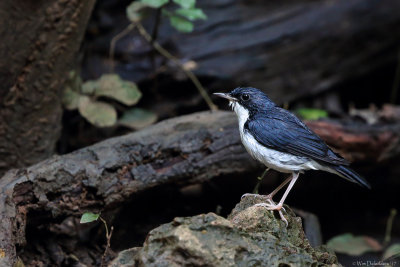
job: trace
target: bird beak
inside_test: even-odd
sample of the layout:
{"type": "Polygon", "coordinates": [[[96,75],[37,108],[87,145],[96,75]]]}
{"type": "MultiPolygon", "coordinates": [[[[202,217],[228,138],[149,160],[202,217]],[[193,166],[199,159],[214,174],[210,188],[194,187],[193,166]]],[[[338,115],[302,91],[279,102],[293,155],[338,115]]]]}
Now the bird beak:
{"type": "Polygon", "coordinates": [[[215,93],[213,94],[223,98],[228,99],[230,101],[238,101],[238,99],[234,97],[233,97],[228,93],[215,93]]]}

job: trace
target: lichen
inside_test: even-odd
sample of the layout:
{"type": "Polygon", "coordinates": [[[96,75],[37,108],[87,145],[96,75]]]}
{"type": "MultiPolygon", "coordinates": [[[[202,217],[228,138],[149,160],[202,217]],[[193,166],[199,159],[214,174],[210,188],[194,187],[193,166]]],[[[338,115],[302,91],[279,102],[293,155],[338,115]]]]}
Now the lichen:
{"type": "MultiPolygon", "coordinates": [[[[150,232],[142,248],[136,250],[134,254],[127,254],[133,257],[128,265],[122,263],[119,256],[111,266],[219,266],[223,267],[236,266],[248,267],[253,266],[269,266],[273,267],[290,266],[338,266],[336,255],[321,248],[312,248],[303,231],[301,220],[287,206],[285,215],[289,222],[288,228],[280,219],[275,217],[274,213],[263,208],[253,205],[266,200],[264,196],[249,196],[244,198],[237,205],[227,219],[213,213],[203,214],[191,217],[176,218],[171,222],[160,226],[150,232]]],[[[127,262],[126,256],[122,261],[127,262]]]]}

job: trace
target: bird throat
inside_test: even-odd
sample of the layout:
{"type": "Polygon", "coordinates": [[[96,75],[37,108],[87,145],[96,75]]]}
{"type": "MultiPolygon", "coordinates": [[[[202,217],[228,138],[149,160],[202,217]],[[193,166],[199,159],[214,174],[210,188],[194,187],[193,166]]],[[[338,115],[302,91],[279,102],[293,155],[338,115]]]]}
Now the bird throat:
{"type": "Polygon", "coordinates": [[[241,134],[242,134],[244,129],[244,125],[248,119],[249,117],[249,111],[246,109],[241,105],[238,102],[230,101],[229,105],[231,106],[233,110],[236,114],[238,119],[239,125],[239,129],[241,134]]]}

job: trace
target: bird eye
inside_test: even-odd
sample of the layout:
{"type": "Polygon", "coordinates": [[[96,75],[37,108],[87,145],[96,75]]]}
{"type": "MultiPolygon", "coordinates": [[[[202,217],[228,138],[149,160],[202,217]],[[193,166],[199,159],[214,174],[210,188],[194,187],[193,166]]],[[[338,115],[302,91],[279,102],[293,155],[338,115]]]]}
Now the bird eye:
{"type": "Polygon", "coordinates": [[[241,98],[244,102],[245,101],[249,100],[250,96],[247,94],[243,94],[242,96],[241,94],[241,98]]]}

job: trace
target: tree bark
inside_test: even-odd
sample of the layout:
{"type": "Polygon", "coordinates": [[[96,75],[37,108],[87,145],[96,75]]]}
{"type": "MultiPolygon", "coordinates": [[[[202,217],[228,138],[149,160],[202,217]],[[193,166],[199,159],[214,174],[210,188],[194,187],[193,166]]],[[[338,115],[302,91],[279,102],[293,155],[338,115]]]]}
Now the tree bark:
{"type": "Polygon", "coordinates": [[[80,215],[85,210],[99,210],[114,207],[136,193],[166,183],[178,183],[182,184],[199,182],[223,174],[240,173],[258,167],[257,163],[251,160],[241,146],[235,117],[229,112],[204,112],[162,122],[146,129],[126,136],[111,139],[63,156],[55,156],[29,168],[25,169],[10,171],[0,180],[0,248],[4,248],[6,258],[0,258],[0,264],[14,262],[16,255],[15,245],[25,246],[25,227],[32,211],[44,211],[47,217],[46,222],[50,223],[52,216],[80,215]]]}
{"type": "MultiPolygon", "coordinates": [[[[261,165],[249,156],[241,144],[235,115],[231,112],[197,113],[164,121],[140,131],[124,136],[110,139],[66,155],[53,157],[28,168],[9,171],[0,181],[0,248],[4,249],[6,257],[0,259],[0,265],[13,262],[16,258],[16,245],[25,246],[25,228],[28,223],[35,224],[36,217],[31,214],[41,214],[40,219],[48,224],[56,223],[53,217],[62,218],[69,216],[77,217],[87,210],[97,211],[114,209],[117,205],[130,199],[134,195],[154,187],[173,183],[179,186],[206,181],[221,175],[237,175],[261,169],[261,165]]],[[[394,157],[400,155],[400,120],[386,125],[359,125],[337,121],[309,122],[310,126],[325,138],[334,131],[333,135],[340,137],[328,139],[329,144],[341,151],[347,157],[376,161],[383,157],[394,157]],[[367,153],[368,157],[357,157],[362,153],[367,153]],[[386,138],[379,139],[380,135],[386,138]]]]}
{"type": "Polygon", "coordinates": [[[400,155],[400,122],[394,123],[380,123],[373,125],[369,125],[361,122],[349,121],[329,121],[308,121],[306,124],[315,132],[340,154],[351,162],[377,163],[394,158],[400,155]]]}
{"type": "Polygon", "coordinates": [[[62,108],[61,110],[60,90],[76,58],[95,0],[81,1],[76,0],[26,1],[2,0],[0,4],[0,35],[2,39],[0,47],[0,176],[8,169],[31,165],[48,157],[54,152],[55,145],[60,133],[62,108]]]}

